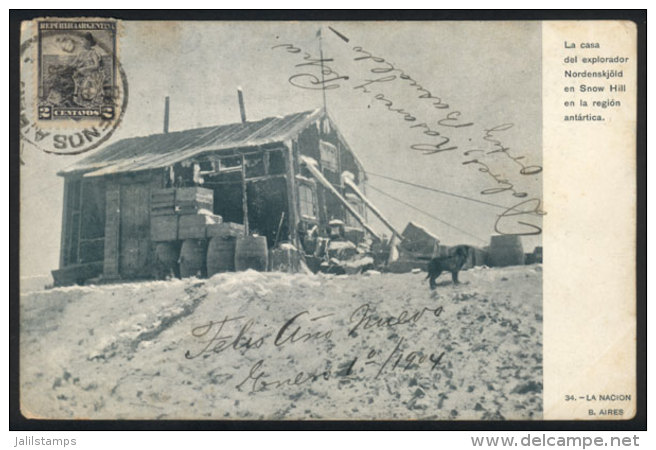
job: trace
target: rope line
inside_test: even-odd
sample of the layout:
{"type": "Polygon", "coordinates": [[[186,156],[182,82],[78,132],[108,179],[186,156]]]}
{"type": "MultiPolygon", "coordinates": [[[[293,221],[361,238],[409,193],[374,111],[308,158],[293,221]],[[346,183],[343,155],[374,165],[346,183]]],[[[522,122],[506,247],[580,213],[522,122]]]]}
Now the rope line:
{"type": "Polygon", "coordinates": [[[393,181],[399,183],[427,190],[462,199],[467,200],[481,204],[494,207],[503,209],[504,210],[508,210],[508,207],[501,205],[465,196],[422,185],[401,180],[397,179],[387,176],[367,171],[365,174],[372,175],[393,181]]]}
{"type": "Polygon", "coordinates": [[[451,228],[455,229],[464,234],[484,243],[487,243],[487,241],[464,230],[441,219],[415,206],[389,194],[375,187],[368,183],[367,187],[372,189],[382,194],[415,210],[451,228]]]}

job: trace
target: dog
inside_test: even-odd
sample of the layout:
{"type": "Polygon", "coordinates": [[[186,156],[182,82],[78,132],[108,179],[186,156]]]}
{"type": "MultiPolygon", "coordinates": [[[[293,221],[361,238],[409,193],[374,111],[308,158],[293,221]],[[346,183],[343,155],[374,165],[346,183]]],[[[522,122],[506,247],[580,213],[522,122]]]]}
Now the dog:
{"type": "Polygon", "coordinates": [[[435,280],[439,277],[441,273],[446,271],[451,272],[452,278],[454,284],[459,284],[458,277],[458,273],[462,268],[468,259],[470,247],[463,245],[452,248],[449,256],[432,258],[428,264],[428,275],[425,279],[429,279],[429,284],[432,291],[437,287],[435,280]]]}

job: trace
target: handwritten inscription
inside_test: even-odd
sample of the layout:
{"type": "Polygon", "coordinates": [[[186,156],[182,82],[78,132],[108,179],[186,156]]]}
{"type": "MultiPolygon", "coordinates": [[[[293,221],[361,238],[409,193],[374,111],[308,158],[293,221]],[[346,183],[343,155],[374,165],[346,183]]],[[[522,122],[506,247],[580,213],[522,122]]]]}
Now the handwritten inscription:
{"type": "Polygon", "coordinates": [[[295,67],[305,70],[310,70],[314,69],[314,72],[301,72],[291,75],[288,80],[290,84],[298,88],[314,90],[330,90],[340,88],[340,81],[349,80],[349,76],[343,76],[336,72],[330,65],[334,60],[331,58],[314,57],[308,52],[292,44],[280,44],[272,47],[273,50],[280,49],[292,54],[302,54],[303,62],[296,64],[295,67]]]}
{"type": "MultiPolygon", "coordinates": [[[[356,55],[353,60],[359,62],[372,62],[376,65],[368,70],[371,74],[390,74],[373,79],[366,78],[363,82],[352,89],[364,94],[370,94],[374,100],[383,104],[389,112],[398,114],[401,119],[407,122],[415,122],[419,120],[417,112],[410,112],[394,106],[394,101],[380,92],[375,92],[369,89],[376,87],[380,83],[390,83],[399,82],[410,87],[415,91],[416,97],[422,101],[428,101],[434,109],[445,110],[450,108],[449,104],[445,103],[441,98],[436,96],[429,90],[420,84],[403,70],[397,67],[382,57],[374,55],[360,46],[356,46],[352,48],[356,55]]],[[[410,128],[417,129],[427,136],[434,138],[438,142],[423,142],[410,144],[410,148],[427,155],[456,150],[457,146],[450,144],[451,139],[441,134],[436,128],[429,125],[430,120],[421,120],[418,124],[413,123],[410,128]]],[[[451,128],[458,124],[451,123],[458,121],[461,113],[456,111],[457,115],[452,114],[438,120],[436,124],[445,126],[439,122],[447,119],[451,128]]],[[[461,123],[460,126],[469,126],[474,124],[461,123]]]]}
{"type": "Polygon", "coordinates": [[[519,203],[509,208],[500,215],[498,215],[495,224],[495,231],[500,234],[525,235],[537,235],[541,233],[542,229],[536,225],[519,219],[528,216],[539,216],[547,214],[541,208],[541,199],[534,198],[519,203]]]}
{"type": "Polygon", "coordinates": [[[258,348],[262,346],[264,342],[265,336],[249,336],[250,330],[254,323],[254,319],[248,319],[238,330],[236,334],[224,334],[224,329],[240,321],[245,318],[244,316],[234,317],[226,317],[219,321],[211,321],[207,324],[196,327],[192,330],[192,335],[196,338],[202,338],[206,336],[211,336],[207,343],[198,352],[194,353],[187,351],[184,356],[188,359],[193,359],[207,353],[213,353],[217,354],[229,349],[239,351],[244,355],[250,348],[258,348]],[[214,333],[210,334],[211,330],[214,333]]]}
{"type": "Polygon", "coordinates": [[[219,320],[212,320],[191,330],[191,335],[200,345],[196,350],[186,350],[185,358],[190,360],[202,357],[219,356],[230,351],[245,355],[250,351],[271,346],[275,348],[307,349],[316,347],[319,352],[322,343],[331,343],[333,339],[358,339],[361,334],[377,330],[389,330],[394,332],[385,340],[378,340],[376,346],[368,346],[362,355],[346,356],[340,361],[327,357],[323,366],[297,371],[291,375],[272,374],[267,368],[268,356],[257,359],[239,379],[236,389],[258,392],[290,386],[296,386],[338,378],[354,380],[353,376],[358,369],[358,376],[376,379],[391,371],[402,371],[422,369],[433,370],[441,364],[445,355],[445,351],[435,351],[428,353],[422,349],[411,349],[405,337],[399,334],[401,328],[415,325],[421,322],[429,326],[442,315],[443,307],[425,307],[412,311],[404,310],[397,314],[380,314],[369,304],[363,304],[354,309],[348,316],[348,326],[335,325],[345,323],[333,314],[314,314],[307,310],[300,311],[282,322],[273,332],[262,332],[269,324],[258,324],[255,319],[244,316],[226,316],[219,320]]]}
{"type": "Polygon", "coordinates": [[[434,309],[425,307],[421,310],[411,313],[407,311],[402,311],[398,316],[380,317],[372,310],[369,304],[364,304],[356,309],[349,318],[349,323],[356,323],[348,332],[348,336],[356,336],[359,329],[366,330],[376,327],[388,327],[390,328],[417,322],[422,318],[425,313],[429,313],[436,318],[440,316],[444,309],[440,306],[434,309]]]}
{"type": "MultiPolygon", "coordinates": [[[[453,109],[451,105],[397,65],[361,46],[349,47],[357,67],[362,67],[364,71],[360,78],[341,74],[335,68],[335,58],[318,58],[294,44],[280,44],[273,47],[302,57],[302,61],[294,66],[305,70],[289,77],[289,83],[298,88],[318,90],[330,90],[347,87],[360,94],[368,96],[373,103],[381,106],[411,130],[415,131],[427,139],[409,144],[409,148],[425,155],[435,155],[445,152],[452,152],[460,148],[455,142],[456,135],[449,134],[474,129],[480,125],[466,118],[465,113],[453,109]],[[400,101],[384,90],[396,85],[403,89],[409,88],[410,98],[417,100],[417,109],[399,106],[400,101]],[[422,117],[418,107],[427,103],[436,115],[422,117]]],[[[474,168],[489,179],[493,185],[480,191],[481,195],[511,194],[515,198],[520,198],[521,202],[509,207],[497,216],[494,228],[497,233],[515,235],[533,235],[541,233],[542,228],[530,221],[545,214],[540,198],[529,198],[529,193],[516,188],[518,183],[513,180],[513,176],[534,176],[542,172],[542,166],[528,162],[525,156],[507,146],[502,139],[503,134],[516,126],[512,122],[493,126],[483,126],[479,135],[482,145],[461,150],[465,160],[460,164],[474,168]],[[508,162],[518,169],[507,173],[508,162]]],[[[351,39],[331,28],[340,38],[342,42],[348,43],[351,39]]]]}
{"type": "Polygon", "coordinates": [[[401,337],[392,351],[384,359],[378,362],[375,358],[380,355],[380,351],[372,350],[367,354],[365,362],[359,363],[359,357],[344,364],[344,368],[332,369],[330,360],[323,369],[296,372],[293,376],[277,378],[265,370],[265,360],[261,359],[251,366],[247,375],[235,386],[239,390],[246,390],[250,392],[258,392],[290,386],[299,386],[320,381],[328,381],[332,379],[341,379],[356,381],[353,376],[357,365],[371,366],[379,366],[372,378],[377,379],[387,370],[392,371],[397,370],[406,371],[419,368],[423,366],[430,366],[430,370],[433,370],[442,363],[445,352],[427,355],[420,351],[412,351],[406,354],[401,348],[405,342],[405,338],[401,337]]]}
{"type": "MultiPolygon", "coordinates": [[[[512,235],[539,235],[542,231],[541,227],[529,222],[527,216],[538,217],[546,214],[541,207],[541,200],[537,198],[530,198],[508,208],[498,215],[494,227],[495,231],[499,234],[512,235]],[[524,220],[516,220],[518,216],[524,220]]],[[[520,167],[518,173],[522,175],[534,175],[542,171],[542,167],[537,165],[527,165],[523,162],[524,156],[514,156],[498,135],[512,128],[515,124],[507,123],[484,130],[483,141],[492,144],[492,148],[467,150],[463,153],[466,157],[475,154],[492,155],[501,154],[520,167]]],[[[529,194],[523,191],[518,191],[508,177],[503,174],[493,171],[488,164],[476,158],[463,161],[462,165],[471,165],[477,167],[480,172],[486,174],[495,182],[494,186],[480,191],[481,195],[492,195],[507,192],[511,192],[513,197],[525,199],[529,194]]]]}

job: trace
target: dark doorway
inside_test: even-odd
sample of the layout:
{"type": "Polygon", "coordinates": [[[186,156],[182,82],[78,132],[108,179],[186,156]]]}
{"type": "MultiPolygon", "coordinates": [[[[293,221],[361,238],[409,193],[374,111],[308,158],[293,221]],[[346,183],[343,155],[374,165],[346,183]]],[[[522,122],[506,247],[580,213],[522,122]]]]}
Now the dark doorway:
{"type": "Polygon", "coordinates": [[[234,172],[223,173],[205,177],[204,187],[213,189],[214,193],[214,213],[222,217],[224,222],[243,223],[243,212],[242,189],[241,171],[232,171],[234,172]]]}
{"type": "Polygon", "coordinates": [[[286,181],[284,177],[277,177],[268,179],[253,181],[249,181],[247,185],[248,213],[250,232],[258,234],[266,237],[270,248],[274,246],[277,237],[277,242],[285,241],[289,239],[289,232],[288,219],[289,213],[286,181]]]}

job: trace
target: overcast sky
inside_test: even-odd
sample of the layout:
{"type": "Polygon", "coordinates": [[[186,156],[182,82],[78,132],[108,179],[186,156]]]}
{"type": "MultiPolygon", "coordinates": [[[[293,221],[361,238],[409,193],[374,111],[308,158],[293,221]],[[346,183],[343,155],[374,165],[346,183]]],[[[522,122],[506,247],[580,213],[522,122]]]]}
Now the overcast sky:
{"type": "MultiPolygon", "coordinates": [[[[370,174],[368,184],[431,214],[432,218],[369,188],[370,199],[401,230],[410,220],[426,226],[447,245],[468,244],[483,246],[489,243],[500,208],[403,185],[373,175],[380,174],[509,208],[527,198],[542,198],[542,175],[520,175],[521,166],[503,153],[465,152],[476,149],[494,150],[493,143],[484,139],[487,129],[504,128],[487,134],[496,139],[526,166],[538,166],[542,164],[541,103],[541,39],[539,22],[495,22],[315,23],[123,22],[118,43],[119,57],[129,84],[129,98],[125,117],[110,141],[162,132],[164,96],[171,96],[170,131],[240,121],[236,90],[240,86],[244,93],[248,121],[318,108],[323,104],[321,90],[300,89],[288,81],[293,75],[310,74],[292,79],[297,84],[307,84],[313,75],[320,79],[320,66],[300,66],[305,52],[319,58],[318,29],[322,29],[323,53],[334,73],[324,77],[343,77],[326,85],[339,86],[326,91],[326,105],[342,134],[370,174]],[[478,163],[462,164],[473,159],[490,167],[491,171],[513,184],[516,193],[527,192],[525,199],[513,197],[511,190],[486,196],[480,192],[500,186],[478,163]],[[451,150],[427,155],[410,147],[428,149],[446,137],[451,141],[440,148],[457,147],[451,150]],[[436,108],[411,82],[409,77],[442,101],[436,108]],[[453,112],[451,125],[472,123],[457,129],[437,124],[453,112]],[[365,55],[364,50],[392,64],[356,58],[365,55]],[[296,53],[272,46],[290,44],[303,51],[296,53]],[[417,120],[389,111],[387,107],[403,109],[417,120]],[[440,136],[427,136],[423,131],[439,132],[440,136]],[[358,89],[369,80],[380,80],[358,89]]],[[[21,171],[21,275],[45,274],[58,267],[63,181],[56,172],[81,158],[49,155],[26,144],[21,171]]],[[[523,238],[525,252],[540,244],[539,236],[523,238]]],[[[529,222],[539,225],[539,218],[527,216],[529,222]]],[[[384,232],[384,226],[374,221],[374,227],[384,232]]]]}

